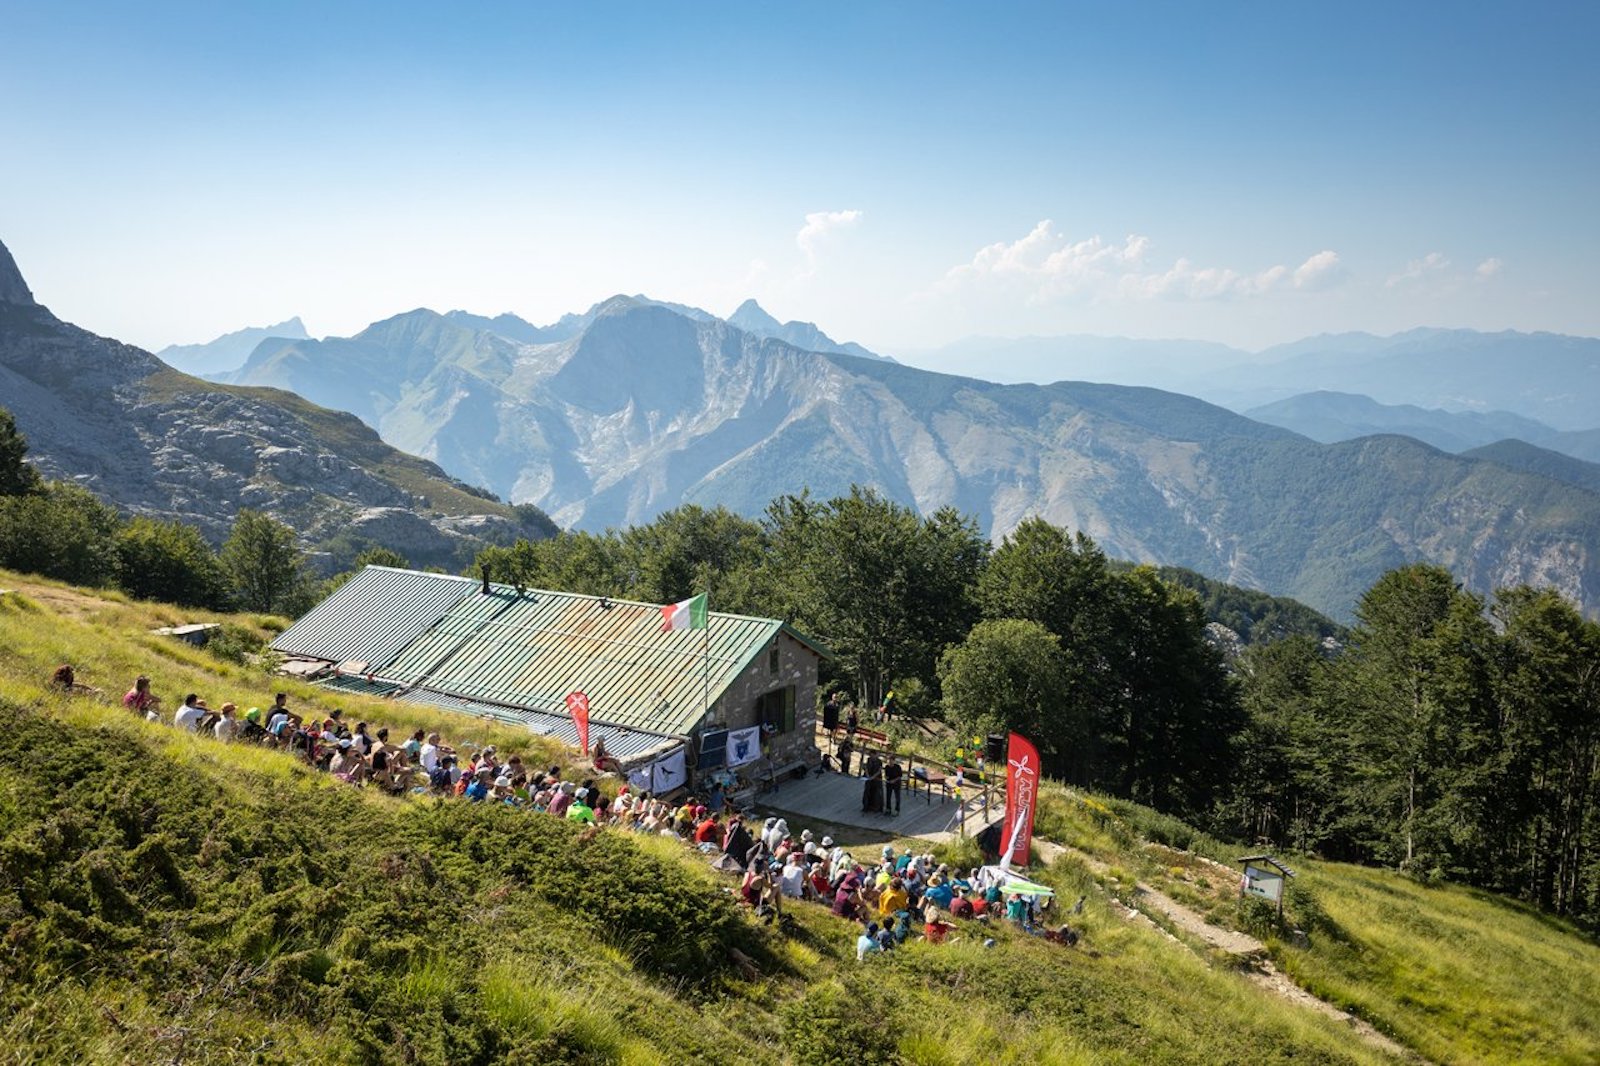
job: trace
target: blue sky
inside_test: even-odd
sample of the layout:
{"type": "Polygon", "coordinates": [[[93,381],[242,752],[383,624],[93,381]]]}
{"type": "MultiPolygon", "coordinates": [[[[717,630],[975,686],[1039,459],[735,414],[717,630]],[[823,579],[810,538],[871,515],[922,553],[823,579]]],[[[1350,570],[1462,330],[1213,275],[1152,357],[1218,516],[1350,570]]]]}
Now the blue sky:
{"type": "Polygon", "coordinates": [[[313,333],[344,333],[413,306],[513,312],[542,323],[616,292],[642,292],[727,314],[743,297],[891,353],[976,335],[1075,333],[1195,337],[1255,348],[1315,332],[1437,325],[1600,333],[1600,76],[1592,57],[1600,4],[1362,4],[666,5],[21,4],[6,0],[0,42],[0,231],[40,298],[66,319],[150,347],[302,314],[313,333]]]}

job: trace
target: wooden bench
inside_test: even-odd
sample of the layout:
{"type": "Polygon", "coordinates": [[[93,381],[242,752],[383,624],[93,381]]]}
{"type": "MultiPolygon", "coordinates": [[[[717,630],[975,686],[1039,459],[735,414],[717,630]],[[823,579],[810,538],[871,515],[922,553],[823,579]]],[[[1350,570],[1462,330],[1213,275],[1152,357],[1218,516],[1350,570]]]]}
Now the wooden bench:
{"type": "MultiPolygon", "coordinates": [[[[854,733],[853,745],[858,752],[873,749],[887,752],[891,743],[886,732],[859,726],[854,733]]],[[[842,725],[836,727],[831,738],[835,748],[850,732],[842,725]]]]}

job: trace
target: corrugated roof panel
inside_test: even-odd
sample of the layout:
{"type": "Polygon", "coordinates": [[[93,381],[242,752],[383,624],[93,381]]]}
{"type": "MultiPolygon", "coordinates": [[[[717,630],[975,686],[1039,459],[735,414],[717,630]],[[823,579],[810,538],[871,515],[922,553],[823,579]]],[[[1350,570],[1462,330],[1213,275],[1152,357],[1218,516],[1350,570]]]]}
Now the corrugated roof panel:
{"type": "Polygon", "coordinates": [[[565,695],[579,688],[588,695],[593,717],[623,726],[670,734],[686,733],[705,711],[707,694],[706,653],[709,632],[709,694],[713,702],[744,666],[782,628],[778,621],[710,613],[709,630],[662,632],[658,606],[546,591],[517,592],[497,584],[490,595],[470,594],[382,671],[390,679],[492,703],[563,713],[565,695]]]}
{"type": "Polygon", "coordinates": [[[368,662],[374,671],[382,670],[391,660],[478,588],[477,583],[465,578],[382,567],[368,566],[278,637],[271,645],[277,651],[339,662],[354,660],[368,662]]]}
{"type": "MultiPolygon", "coordinates": [[[[361,695],[388,697],[527,728],[533,733],[551,737],[571,747],[577,747],[578,739],[575,726],[567,715],[496,705],[426,689],[403,690],[399,685],[379,680],[369,682],[359,676],[331,677],[319,683],[320,687],[361,695]]],[[[676,738],[594,722],[591,728],[591,744],[603,738],[608,752],[621,761],[669,747],[677,742],[676,738]]]]}
{"type": "MultiPolygon", "coordinates": [[[[425,689],[417,689],[399,695],[400,699],[515,725],[524,726],[534,733],[551,737],[571,747],[577,747],[578,739],[574,723],[565,715],[495,705],[425,689]]],[[[603,738],[607,752],[623,762],[639,755],[669,747],[680,742],[675,738],[648,732],[593,723],[590,730],[591,745],[603,738]]]]}

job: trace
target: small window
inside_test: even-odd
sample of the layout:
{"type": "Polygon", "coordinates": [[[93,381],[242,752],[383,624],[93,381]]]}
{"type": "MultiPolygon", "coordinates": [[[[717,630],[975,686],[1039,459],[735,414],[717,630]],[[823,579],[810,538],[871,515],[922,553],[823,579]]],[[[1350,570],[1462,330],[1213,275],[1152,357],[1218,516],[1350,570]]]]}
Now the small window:
{"type": "Polygon", "coordinates": [[[778,645],[775,641],[769,650],[768,661],[769,673],[774,674],[778,674],[780,667],[780,654],[778,645]]]}
{"type": "Polygon", "coordinates": [[[756,702],[756,719],[763,726],[770,726],[773,731],[780,734],[792,732],[795,727],[795,686],[788,686],[763,694],[756,702]]]}

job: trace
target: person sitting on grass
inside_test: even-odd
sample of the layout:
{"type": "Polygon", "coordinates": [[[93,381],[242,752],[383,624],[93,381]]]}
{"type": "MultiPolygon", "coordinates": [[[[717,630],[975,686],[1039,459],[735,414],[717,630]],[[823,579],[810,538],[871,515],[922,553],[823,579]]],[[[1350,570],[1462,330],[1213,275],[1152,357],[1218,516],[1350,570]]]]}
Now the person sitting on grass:
{"type": "Polygon", "coordinates": [[[491,792],[492,771],[488,766],[477,768],[463,794],[470,802],[482,802],[488,798],[491,792]]]}
{"type": "Polygon", "coordinates": [[[446,756],[455,756],[454,749],[441,743],[440,735],[436,732],[428,734],[419,754],[419,760],[423,770],[431,776],[438,767],[441,759],[446,756]]]}
{"type": "Polygon", "coordinates": [[[928,886],[923,896],[926,902],[934,904],[944,909],[948,909],[954,897],[954,890],[946,880],[946,875],[942,873],[936,873],[929,879],[928,886]]]}
{"type": "Polygon", "coordinates": [[[391,778],[393,789],[397,794],[411,790],[417,770],[411,763],[403,748],[394,748],[389,751],[391,758],[391,778]]]}
{"type": "Polygon", "coordinates": [[[924,911],[924,936],[927,941],[934,944],[944,943],[950,930],[955,927],[941,919],[937,907],[929,906],[924,911]]]}
{"type": "Polygon", "coordinates": [[[958,919],[972,919],[977,911],[973,898],[977,893],[972,894],[958,896],[953,899],[949,909],[952,917],[958,919]]]}
{"type": "Polygon", "coordinates": [[[723,840],[723,855],[742,872],[746,868],[749,851],[753,844],[751,834],[745,827],[742,818],[735,814],[730,817],[723,840]]]}
{"type": "Polygon", "coordinates": [[[64,663],[58,667],[51,677],[50,686],[69,694],[98,695],[100,690],[78,682],[72,665],[64,663]]]}
{"type": "Polygon", "coordinates": [[[902,877],[894,876],[887,887],[880,893],[878,901],[878,913],[880,918],[890,922],[897,913],[908,909],[910,904],[909,897],[905,890],[902,877]]]}
{"type": "Polygon", "coordinates": [[[774,866],[768,866],[758,874],[758,890],[755,905],[755,913],[769,924],[782,919],[782,891],[779,878],[779,870],[774,866]]]}
{"type": "Polygon", "coordinates": [[[1006,919],[1011,921],[1031,931],[1030,908],[1021,894],[1012,894],[1006,904],[1006,919]]]}
{"type": "Polygon", "coordinates": [[[128,691],[123,698],[123,703],[126,708],[148,719],[153,719],[161,706],[161,699],[150,692],[150,678],[141,674],[136,680],[133,688],[128,691]]]}
{"type": "Polygon", "coordinates": [[[881,953],[882,947],[878,939],[879,928],[876,922],[869,922],[858,937],[856,943],[856,950],[858,962],[864,961],[868,954],[881,953]]]}
{"type": "Polygon", "coordinates": [[[852,919],[865,914],[865,908],[861,901],[860,892],[863,881],[862,871],[857,867],[846,873],[835,890],[832,910],[836,916],[852,919]]]}
{"type": "Polygon", "coordinates": [[[807,881],[803,856],[797,851],[792,851],[787,857],[778,877],[780,891],[786,896],[796,899],[805,898],[807,881]]]}
{"type": "Polygon", "coordinates": [[[302,718],[287,710],[285,694],[279,693],[275,704],[270,713],[266,730],[280,747],[287,747],[292,745],[294,734],[302,724],[302,718]]]}
{"type": "Polygon", "coordinates": [[[263,716],[260,707],[251,707],[245,714],[240,723],[239,739],[248,743],[259,743],[266,738],[267,734],[262,721],[263,716]]]}
{"type": "Polygon", "coordinates": [[[185,698],[184,702],[174,716],[174,724],[178,727],[190,732],[196,732],[201,721],[210,713],[209,709],[196,693],[191,692],[185,698]]]}
{"type": "Polygon", "coordinates": [[[238,737],[240,730],[240,723],[236,716],[236,704],[229,702],[225,702],[220,709],[220,717],[213,727],[213,733],[217,739],[225,742],[234,740],[238,737]]]}
{"type": "Polygon", "coordinates": [[[358,754],[352,741],[347,739],[339,742],[336,750],[329,763],[329,771],[337,778],[352,784],[360,785],[365,781],[367,770],[366,761],[358,754]]]}
{"type": "Polygon", "coordinates": [[[597,821],[596,815],[594,810],[587,801],[589,797],[589,790],[584,790],[585,795],[581,799],[574,796],[573,800],[567,807],[565,814],[566,819],[580,824],[595,825],[597,821]]]}
{"type": "Polygon", "coordinates": [[[714,813],[707,812],[702,820],[696,827],[693,838],[695,843],[700,846],[702,851],[715,847],[718,843],[721,833],[721,828],[718,816],[714,813]]]}

